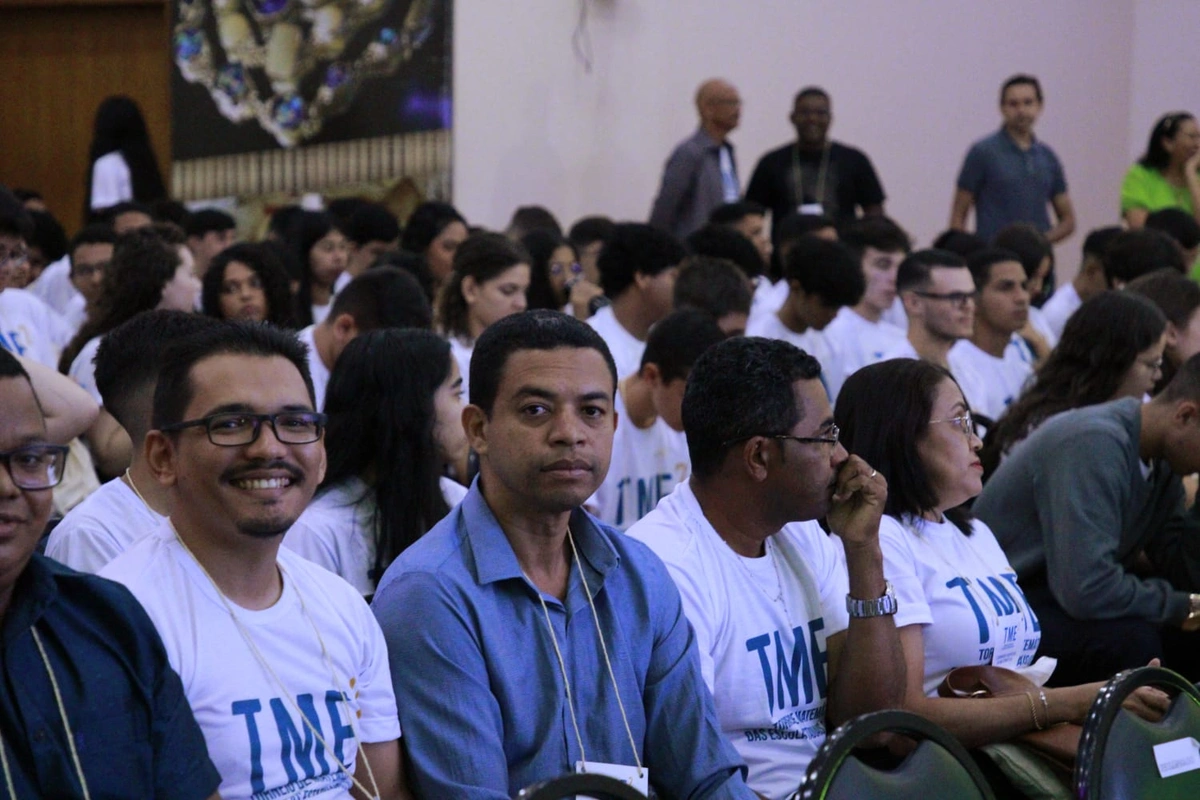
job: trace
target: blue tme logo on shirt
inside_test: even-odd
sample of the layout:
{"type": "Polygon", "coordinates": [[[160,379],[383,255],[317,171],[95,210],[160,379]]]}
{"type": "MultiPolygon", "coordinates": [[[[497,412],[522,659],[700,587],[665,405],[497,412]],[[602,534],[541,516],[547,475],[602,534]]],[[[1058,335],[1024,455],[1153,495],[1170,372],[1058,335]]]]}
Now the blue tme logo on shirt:
{"type": "Polygon", "coordinates": [[[826,674],[827,652],[821,648],[817,634],[824,629],[823,617],[809,620],[807,634],[803,626],[794,627],[791,632],[792,645],[789,652],[784,643],[787,637],[782,637],[778,630],[746,640],[747,651],[757,653],[772,715],[776,708],[795,707],[801,705],[800,689],[803,688],[803,705],[810,705],[814,699],[814,689],[819,699],[824,700],[827,694],[827,678],[826,674]]]}
{"type": "MultiPolygon", "coordinates": [[[[274,723],[279,737],[280,749],[277,755],[290,783],[295,783],[303,778],[311,780],[339,769],[338,763],[345,764],[345,743],[354,738],[354,728],[347,722],[343,722],[341,712],[345,698],[341,691],[327,690],[324,701],[331,728],[328,735],[323,729],[311,694],[301,694],[295,698],[296,704],[310,724],[294,718],[289,708],[291,702],[278,698],[271,698],[268,702],[271,717],[266,724],[274,723]],[[331,749],[335,760],[331,767],[327,757],[326,746],[331,749]]],[[[263,703],[259,698],[234,701],[231,706],[232,714],[244,717],[250,749],[251,775],[251,788],[256,795],[265,791],[262,741],[260,736],[259,715],[263,710],[263,703]]],[[[267,753],[269,759],[277,754],[267,753]]]]}

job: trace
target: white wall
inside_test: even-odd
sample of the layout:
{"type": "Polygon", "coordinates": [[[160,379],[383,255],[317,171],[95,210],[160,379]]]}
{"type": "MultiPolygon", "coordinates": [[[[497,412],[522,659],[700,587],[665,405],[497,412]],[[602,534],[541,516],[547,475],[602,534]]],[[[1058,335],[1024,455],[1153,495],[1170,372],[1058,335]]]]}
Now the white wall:
{"type": "MultiPolygon", "coordinates": [[[[863,148],[872,158],[888,193],[888,211],[924,245],[946,226],[956,170],[969,143],[999,126],[997,88],[1017,70],[1038,74],[1046,90],[1046,110],[1037,130],[1064,162],[1081,229],[1066,245],[1060,263],[1066,275],[1074,272],[1083,231],[1115,221],[1119,179],[1127,165],[1135,0],[1009,0],[984,4],[945,0],[624,0],[591,0],[588,29],[595,54],[592,73],[587,73],[572,52],[571,40],[582,0],[457,0],[455,18],[454,201],[473,223],[502,227],[516,204],[541,203],[554,210],[565,224],[588,212],[644,220],[656,189],[663,161],[675,143],[695,129],[692,95],[700,80],[720,74],[737,84],[745,100],[741,126],[733,135],[744,182],[762,153],[795,137],[787,119],[793,93],[807,83],[823,85],[833,95],[834,138],[863,148]]],[[[1173,65],[1192,49],[1185,39],[1195,24],[1172,29],[1148,0],[1137,5],[1149,32],[1165,27],[1180,44],[1170,51],[1173,65]]],[[[1177,69],[1180,84],[1198,71],[1177,69]]]]}
{"type": "Polygon", "coordinates": [[[1134,160],[1143,154],[1151,131],[1158,118],[1171,111],[1187,110],[1200,115],[1200,49],[1196,47],[1195,34],[1200,28],[1200,4],[1194,0],[1136,0],[1134,7],[1132,93],[1129,120],[1129,160],[1134,160]]]}

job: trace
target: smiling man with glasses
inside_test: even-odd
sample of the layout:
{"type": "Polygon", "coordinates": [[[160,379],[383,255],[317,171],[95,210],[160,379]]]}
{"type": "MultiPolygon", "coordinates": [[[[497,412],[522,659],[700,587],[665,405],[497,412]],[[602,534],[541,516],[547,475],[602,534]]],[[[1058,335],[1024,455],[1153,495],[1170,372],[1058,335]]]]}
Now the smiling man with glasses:
{"type": "Polygon", "coordinates": [[[882,475],[842,447],[816,359],[787,342],[755,337],[727,339],[705,351],[693,367],[684,396],[682,417],[693,468],[692,476],[627,532],[660,555],[678,587],[699,648],[702,675],[712,692],[722,729],[749,765],[748,785],[762,797],[790,797],[829,729],[858,714],[900,705],[906,669],[892,617],[897,607],[891,587],[884,579],[878,529],[888,490],[882,475]],[[824,518],[841,542],[836,542],[816,523],[824,518]]]}
{"type": "Polygon", "coordinates": [[[222,777],[221,792],[228,797],[265,796],[345,797],[353,787],[361,797],[406,798],[398,738],[400,733],[382,633],[357,591],[340,578],[279,547],[283,536],[310,500],[325,471],[324,416],[316,411],[304,350],[293,335],[264,325],[224,324],[197,333],[167,348],[153,399],[153,428],[144,439],[145,459],[155,480],[169,495],[170,519],[103,569],[103,575],[124,582],[142,602],[162,634],[222,777]]]}

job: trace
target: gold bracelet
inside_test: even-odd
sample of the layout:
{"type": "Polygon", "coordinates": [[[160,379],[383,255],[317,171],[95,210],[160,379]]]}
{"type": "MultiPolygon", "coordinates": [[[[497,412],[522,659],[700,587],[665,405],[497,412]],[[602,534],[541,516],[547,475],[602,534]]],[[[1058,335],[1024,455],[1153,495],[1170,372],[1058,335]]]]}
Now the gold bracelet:
{"type": "Polygon", "coordinates": [[[1024,693],[1027,698],[1034,726],[1036,730],[1040,731],[1045,729],[1045,726],[1039,722],[1037,715],[1032,691],[1028,691],[1024,693]]]}

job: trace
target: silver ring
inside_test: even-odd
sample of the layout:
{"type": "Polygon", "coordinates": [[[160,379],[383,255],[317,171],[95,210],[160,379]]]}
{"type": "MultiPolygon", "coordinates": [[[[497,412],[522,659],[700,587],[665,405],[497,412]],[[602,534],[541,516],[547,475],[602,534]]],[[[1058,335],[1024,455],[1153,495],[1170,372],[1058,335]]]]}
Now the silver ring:
{"type": "Polygon", "coordinates": [[[873,468],[868,476],[868,478],[872,478],[876,476],[877,475],[877,471],[873,468]]]}

